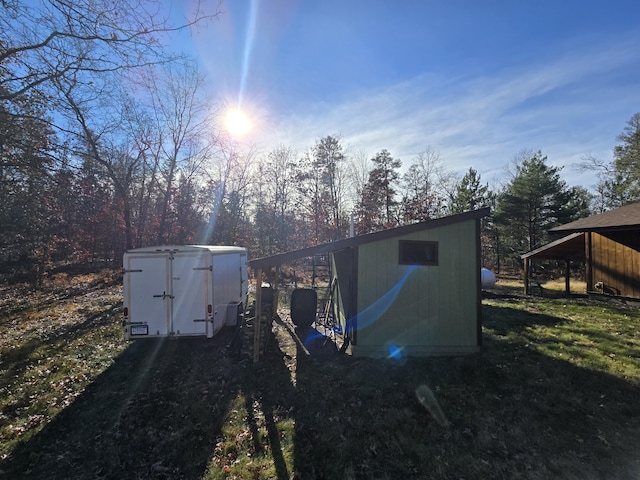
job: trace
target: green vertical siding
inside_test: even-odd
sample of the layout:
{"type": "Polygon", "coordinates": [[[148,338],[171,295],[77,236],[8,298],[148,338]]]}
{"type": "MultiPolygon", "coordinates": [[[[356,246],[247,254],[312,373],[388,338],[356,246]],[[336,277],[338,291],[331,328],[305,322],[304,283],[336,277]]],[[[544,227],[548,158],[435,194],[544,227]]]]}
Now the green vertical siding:
{"type": "Polygon", "coordinates": [[[355,282],[353,276],[354,249],[350,249],[352,248],[334,252],[331,256],[334,288],[334,296],[333,300],[334,306],[333,314],[334,313],[336,322],[342,332],[346,332],[347,321],[353,313],[356,305],[352,305],[355,282]]]}
{"type": "Polygon", "coordinates": [[[391,344],[412,355],[443,353],[462,353],[476,350],[477,346],[479,273],[477,269],[477,241],[476,222],[472,220],[359,246],[358,255],[358,337],[354,353],[366,355],[384,355],[391,344]],[[411,266],[398,264],[398,240],[419,240],[438,241],[439,266],[411,266]],[[396,287],[397,293],[386,303],[382,299],[396,287]],[[408,274],[400,289],[398,283],[408,274]]]}

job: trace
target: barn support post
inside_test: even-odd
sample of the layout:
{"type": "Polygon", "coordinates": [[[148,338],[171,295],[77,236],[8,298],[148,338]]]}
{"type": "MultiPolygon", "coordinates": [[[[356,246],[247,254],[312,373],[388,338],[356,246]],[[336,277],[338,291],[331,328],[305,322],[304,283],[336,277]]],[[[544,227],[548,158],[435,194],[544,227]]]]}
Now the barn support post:
{"type": "Polygon", "coordinates": [[[592,233],[589,231],[585,233],[585,265],[586,287],[587,292],[591,292],[594,291],[593,267],[592,262],[593,262],[592,251],[592,233]]]}
{"type": "Polygon", "coordinates": [[[275,273],[273,278],[273,282],[271,282],[274,291],[273,304],[273,315],[276,316],[277,314],[277,310],[279,302],[279,297],[280,269],[280,265],[275,266],[275,273]]]}
{"type": "Polygon", "coordinates": [[[567,296],[570,296],[570,260],[566,260],[565,263],[565,291],[567,296]]]}
{"type": "Polygon", "coordinates": [[[258,268],[254,270],[256,283],[255,294],[255,316],[253,328],[254,332],[253,345],[253,364],[257,363],[259,359],[260,333],[261,330],[260,325],[261,318],[262,288],[262,268],[258,268]]]}
{"type": "Polygon", "coordinates": [[[525,295],[529,295],[529,264],[530,260],[529,258],[525,258],[524,263],[524,293],[525,295]]]}

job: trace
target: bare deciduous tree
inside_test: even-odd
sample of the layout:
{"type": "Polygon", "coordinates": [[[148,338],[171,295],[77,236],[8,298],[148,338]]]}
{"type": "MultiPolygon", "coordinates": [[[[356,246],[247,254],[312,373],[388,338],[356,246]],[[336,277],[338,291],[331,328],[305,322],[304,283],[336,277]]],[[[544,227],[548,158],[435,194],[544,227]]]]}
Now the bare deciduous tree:
{"type": "Polygon", "coordinates": [[[3,33],[3,39],[0,43],[0,65],[4,73],[0,78],[0,100],[12,100],[34,89],[41,89],[62,78],[80,78],[94,77],[102,73],[126,70],[146,65],[161,63],[176,59],[180,54],[168,54],[165,47],[169,33],[200,25],[218,15],[220,4],[208,12],[201,1],[194,2],[191,16],[176,23],[166,2],[158,0],[141,2],[134,0],[43,0],[35,2],[0,1],[0,29],[3,33]]]}
{"type": "Polygon", "coordinates": [[[402,209],[403,222],[408,223],[435,218],[443,215],[446,207],[446,201],[449,196],[449,189],[453,179],[453,174],[447,171],[439,154],[429,147],[418,154],[403,176],[402,209]]]}
{"type": "Polygon", "coordinates": [[[203,79],[198,73],[196,68],[188,64],[176,63],[169,67],[157,69],[148,69],[142,80],[142,86],[149,98],[150,110],[156,145],[150,151],[154,165],[158,165],[159,179],[158,187],[161,192],[157,237],[157,243],[161,244],[167,241],[171,228],[169,214],[177,182],[181,175],[188,179],[195,173],[189,169],[197,169],[209,148],[205,141],[210,135],[208,104],[202,96],[203,79]]]}

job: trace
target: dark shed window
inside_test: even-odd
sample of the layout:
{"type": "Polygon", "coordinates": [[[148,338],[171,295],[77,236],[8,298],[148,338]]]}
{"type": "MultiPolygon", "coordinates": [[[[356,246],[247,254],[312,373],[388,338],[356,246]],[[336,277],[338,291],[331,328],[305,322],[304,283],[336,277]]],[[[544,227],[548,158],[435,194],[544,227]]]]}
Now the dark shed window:
{"type": "Polygon", "coordinates": [[[438,265],[438,242],[432,241],[413,241],[399,240],[399,264],[404,265],[438,265]]]}

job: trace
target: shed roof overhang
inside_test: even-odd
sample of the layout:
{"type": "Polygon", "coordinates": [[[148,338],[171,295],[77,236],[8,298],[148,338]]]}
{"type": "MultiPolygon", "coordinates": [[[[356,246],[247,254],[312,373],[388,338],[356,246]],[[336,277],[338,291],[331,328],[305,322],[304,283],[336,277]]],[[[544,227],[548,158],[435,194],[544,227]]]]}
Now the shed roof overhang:
{"type": "Polygon", "coordinates": [[[250,266],[254,269],[259,269],[273,267],[301,258],[325,254],[368,243],[439,227],[464,221],[479,219],[487,216],[491,213],[489,207],[448,216],[408,225],[367,234],[318,245],[297,250],[260,258],[249,261],[250,266]]]}
{"type": "Polygon", "coordinates": [[[543,246],[522,255],[521,258],[525,260],[529,259],[540,260],[562,260],[585,261],[586,257],[585,250],[585,232],[576,232],[549,243],[543,246]]]}

